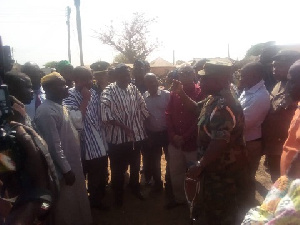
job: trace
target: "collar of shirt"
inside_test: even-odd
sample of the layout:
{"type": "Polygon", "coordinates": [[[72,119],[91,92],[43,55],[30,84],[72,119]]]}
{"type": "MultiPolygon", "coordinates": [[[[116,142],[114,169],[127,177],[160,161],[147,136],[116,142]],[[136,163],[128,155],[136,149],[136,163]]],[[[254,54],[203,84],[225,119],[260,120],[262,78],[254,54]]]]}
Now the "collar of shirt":
{"type": "Polygon", "coordinates": [[[257,92],[263,85],[264,87],[264,80],[262,80],[255,85],[250,88],[251,89],[245,90],[245,93],[249,94],[253,94],[257,92]]]}
{"type": "Polygon", "coordinates": [[[271,93],[271,96],[274,97],[285,93],[286,87],[286,83],[288,82],[284,81],[279,81],[274,87],[271,93]]]}
{"type": "Polygon", "coordinates": [[[130,91],[129,90],[133,88],[133,86],[135,86],[136,88],[136,86],[132,84],[130,83],[129,82],[128,86],[124,89],[118,86],[116,82],[115,81],[114,86],[121,91],[126,92],[130,91]]]}
{"type": "MultiPolygon", "coordinates": [[[[145,98],[147,98],[151,96],[149,92],[147,90],[144,95],[145,98]]],[[[161,95],[161,91],[159,88],[157,91],[157,95],[160,96],[161,95]]]]}

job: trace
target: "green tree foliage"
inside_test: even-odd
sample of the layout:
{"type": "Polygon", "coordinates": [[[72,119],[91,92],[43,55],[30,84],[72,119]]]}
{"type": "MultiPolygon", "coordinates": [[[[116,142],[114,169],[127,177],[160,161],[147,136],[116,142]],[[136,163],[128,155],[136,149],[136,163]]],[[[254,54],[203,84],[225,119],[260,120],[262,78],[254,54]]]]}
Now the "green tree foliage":
{"type": "Polygon", "coordinates": [[[158,46],[158,41],[152,41],[154,42],[149,41],[149,32],[148,28],[156,19],[151,19],[145,18],[144,14],[134,13],[133,17],[131,21],[123,21],[123,29],[120,31],[116,31],[116,30],[112,23],[105,31],[98,32],[97,36],[102,43],[111,46],[116,50],[122,54],[127,60],[127,62],[132,63],[137,59],[145,60],[147,56],[155,50],[158,46]]]}
{"type": "Polygon", "coordinates": [[[176,63],[176,65],[180,65],[186,63],[185,61],[181,60],[177,60],[176,63]]]}
{"type": "Polygon", "coordinates": [[[256,44],[252,46],[251,47],[247,52],[245,58],[247,57],[254,56],[259,56],[265,48],[275,45],[275,42],[273,41],[268,41],[270,42],[260,43],[256,44]]]}
{"type": "Polygon", "coordinates": [[[117,63],[130,63],[128,59],[126,58],[124,54],[120,53],[114,57],[114,62],[117,63]]]}
{"type": "Polygon", "coordinates": [[[46,63],[45,63],[44,67],[47,68],[56,68],[58,64],[58,61],[51,61],[46,63]]]}

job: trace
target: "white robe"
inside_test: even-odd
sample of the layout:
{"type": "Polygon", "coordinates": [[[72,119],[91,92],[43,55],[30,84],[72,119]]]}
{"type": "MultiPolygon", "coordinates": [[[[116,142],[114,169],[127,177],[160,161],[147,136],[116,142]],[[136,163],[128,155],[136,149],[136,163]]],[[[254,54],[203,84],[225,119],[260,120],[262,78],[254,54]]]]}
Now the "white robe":
{"type": "Polygon", "coordinates": [[[92,221],[91,212],[82,168],[80,152],[80,145],[77,132],[70,119],[68,110],[64,107],[47,99],[37,110],[34,121],[40,135],[44,138],[48,145],[48,148],[56,168],[56,170],[60,179],[60,194],[54,210],[54,216],[55,224],[60,225],[89,225],[92,221]],[[75,183],[71,186],[67,186],[61,174],[68,172],[70,169],[74,172],[76,179],[75,183]]]}

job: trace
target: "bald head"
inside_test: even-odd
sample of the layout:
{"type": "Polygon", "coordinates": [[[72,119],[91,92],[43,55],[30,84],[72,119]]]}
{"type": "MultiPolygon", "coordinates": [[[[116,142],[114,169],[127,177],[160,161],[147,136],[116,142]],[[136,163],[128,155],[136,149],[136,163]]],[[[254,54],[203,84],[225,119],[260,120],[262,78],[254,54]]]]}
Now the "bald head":
{"type": "Polygon", "coordinates": [[[287,79],[288,79],[287,86],[287,91],[290,97],[295,101],[300,101],[300,60],[298,60],[291,66],[288,72],[287,79]]]}
{"type": "Polygon", "coordinates": [[[44,74],[41,70],[39,66],[36,63],[32,62],[27,62],[22,66],[21,71],[30,77],[32,84],[33,90],[39,90],[40,86],[41,86],[40,81],[42,77],[44,74]]]}
{"type": "Polygon", "coordinates": [[[80,91],[81,91],[81,89],[85,87],[88,89],[92,88],[92,82],[93,78],[92,71],[86,67],[82,66],[77,66],[73,71],[72,75],[75,82],[75,88],[80,91]]]}
{"type": "Polygon", "coordinates": [[[145,81],[147,79],[157,79],[157,76],[153,73],[146,73],[145,77],[145,81]]]}
{"type": "Polygon", "coordinates": [[[79,80],[93,79],[92,78],[92,74],[91,70],[84,66],[80,66],[76,67],[73,71],[73,75],[75,82],[79,80]]]}
{"type": "Polygon", "coordinates": [[[263,79],[264,75],[264,69],[263,65],[259,62],[253,62],[245,65],[241,70],[241,75],[240,88],[243,89],[248,89],[252,87],[258,83],[263,79]]]}
{"type": "Polygon", "coordinates": [[[10,71],[5,74],[4,79],[4,83],[8,85],[8,87],[9,93],[15,97],[24,104],[30,104],[31,101],[33,97],[33,93],[31,79],[25,74],[20,72],[14,71],[10,71]]]}
{"type": "Polygon", "coordinates": [[[185,64],[181,66],[178,71],[178,77],[182,84],[184,88],[193,87],[195,78],[195,71],[192,66],[189,65],[189,64],[185,64]]]}
{"type": "Polygon", "coordinates": [[[262,64],[259,62],[251,62],[253,63],[249,63],[245,65],[242,69],[243,70],[246,72],[251,73],[253,75],[259,76],[259,77],[263,78],[264,73],[264,69],[262,64]]]}
{"type": "Polygon", "coordinates": [[[159,82],[156,75],[153,73],[147,73],[144,78],[145,85],[150,95],[153,96],[157,94],[158,86],[159,86],[159,82]]]}

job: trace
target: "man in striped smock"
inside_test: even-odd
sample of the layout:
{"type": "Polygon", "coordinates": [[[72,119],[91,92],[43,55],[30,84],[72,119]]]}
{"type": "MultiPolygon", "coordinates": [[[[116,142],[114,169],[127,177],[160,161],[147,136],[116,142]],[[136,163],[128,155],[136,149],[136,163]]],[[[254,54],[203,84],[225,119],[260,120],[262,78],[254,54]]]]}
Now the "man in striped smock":
{"type": "Polygon", "coordinates": [[[101,125],[100,114],[100,96],[96,91],[92,89],[92,74],[90,70],[84,67],[78,67],[74,69],[73,76],[75,83],[75,87],[70,89],[69,90],[69,98],[64,99],[63,103],[70,111],[70,113],[75,124],[77,124],[77,129],[80,128],[80,122],[82,122],[81,141],[81,148],[83,168],[88,181],[88,189],[90,196],[90,203],[92,208],[97,208],[101,210],[109,209],[103,203],[102,201],[105,194],[105,189],[108,177],[108,158],[106,153],[107,145],[103,131],[103,126],[101,125]]]}
{"type": "Polygon", "coordinates": [[[115,70],[116,82],[111,84],[104,89],[101,96],[101,117],[103,122],[107,124],[106,135],[109,147],[108,155],[110,159],[112,186],[115,197],[115,206],[120,207],[123,205],[123,196],[124,176],[129,164],[130,166],[130,180],[129,185],[134,195],[142,201],[143,197],[140,192],[139,176],[140,162],[140,152],[143,142],[146,137],[144,125],[144,121],[148,116],[148,112],[145,105],[145,101],[135,85],[130,84],[130,73],[128,67],[123,64],[119,64],[115,70]]]}

